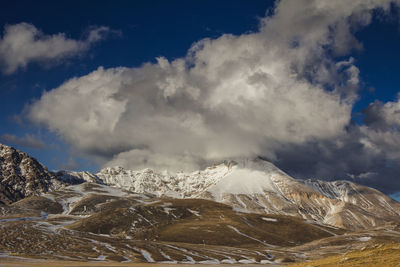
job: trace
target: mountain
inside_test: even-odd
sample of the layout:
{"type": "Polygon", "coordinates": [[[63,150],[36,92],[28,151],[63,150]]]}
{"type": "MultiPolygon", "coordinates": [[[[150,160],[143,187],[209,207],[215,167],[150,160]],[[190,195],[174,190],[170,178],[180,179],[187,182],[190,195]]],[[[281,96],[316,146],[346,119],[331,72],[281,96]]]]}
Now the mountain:
{"type": "Polygon", "coordinates": [[[337,227],[355,230],[382,225],[400,219],[400,204],[377,190],[347,181],[336,181],[330,182],[315,180],[297,180],[291,177],[271,163],[261,158],[227,161],[207,168],[203,170],[190,173],[179,172],[175,173],[159,172],[148,169],[138,171],[126,170],[121,167],[116,167],[101,169],[96,175],[89,172],[76,172],[60,171],[55,173],[49,171],[32,157],[11,147],[0,145],[0,201],[4,204],[8,204],[28,196],[38,195],[73,184],[79,184],[85,182],[97,183],[122,188],[131,192],[148,194],[158,197],[187,198],[199,198],[211,200],[229,205],[239,210],[264,214],[273,214],[294,216],[337,227]]]}
{"type": "Polygon", "coordinates": [[[383,225],[385,222],[398,221],[400,212],[399,203],[386,195],[375,189],[350,182],[351,181],[335,181],[329,182],[317,180],[304,180],[303,183],[328,198],[341,201],[334,207],[336,216],[328,217],[325,223],[343,226],[350,229],[367,228],[373,226],[383,225]]]}
{"type": "Polygon", "coordinates": [[[156,172],[150,169],[139,171],[126,170],[120,167],[103,169],[95,175],[106,184],[139,193],[146,193],[158,196],[168,196],[178,198],[199,198],[208,199],[227,204],[241,210],[258,213],[288,215],[295,216],[325,224],[348,229],[364,229],[400,219],[400,204],[377,190],[346,181],[327,182],[316,180],[296,180],[288,175],[271,163],[259,158],[254,159],[244,159],[240,161],[230,161],[191,173],[178,172],[173,174],[156,172]]]}
{"type": "Polygon", "coordinates": [[[0,251],[4,264],[9,259],[13,261],[29,258],[51,260],[95,261],[146,262],[169,263],[205,263],[209,264],[228,263],[258,263],[278,265],[289,262],[301,262],[320,258],[328,255],[341,254],[350,250],[364,250],[366,246],[374,246],[398,241],[400,237],[400,224],[393,223],[382,228],[375,228],[354,232],[333,227],[297,217],[273,214],[261,214],[241,211],[228,205],[205,199],[185,198],[181,199],[134,193],[118,188],[96,183],[85,182],[80,184],[72,185],[37,196],[28,197],[0,208],[0,251]]]}
{"type": "Polygon", "coordinates": [[[199,171],[188,173],[181,172],[175,173],[161,172],[145,169],[140,171],[126,170],[120,167],[106,168],[95,174],[89,172],[49,171],[29,155],[2,144],[0,152],[1,203],[0,208],[0,255],[4,261],[26,258],[61,260],[178,263],[259,263],[279,265],[289,262],[301,262],[344,253],[350,250],[363,251],[372,247],[390,244],[400,240],[400,204],[377,190],[345,181],[328,182],[316,180],[296,180],[271,163],[260,158],[224,162],[199,171]]]}
{"type": "Polygon", "coordinates": [[[50,172],[36,160],[28,155],[11,147],[0,144],[0,204],[8,204],[29,196],[41,194],[55,189],[59,187],[59,184],[56,180],[54,174],[50,172]]]}
{"type": "Polygon", "coordinates": [[[25,153],[18,150],[12,147],[0,144],[0,204],[9,204],[30,196],[37,196],[47,192],[56,190],[72,184],[79,184],[85,182],[103,183],[96,175],[87,172],[76,172],[66,171],[52,172],[42,165],[34,158],[25,153]]]}
{"type": "Polygon", "coordinates": [[[100,261],[104,260],[142,262],[195,263],[278,263],[282,261],[293,261],[304,258],[304,253],[298,253],[294,248],[308,242],[343,234],[345,230],[319,225],[290,216],[257,214],[240,212],[227,205],[209,200],[193,199],[157,198],[149,195],[133,193],[104,185],[93,183],[65,186],[62,190],[45,193],[41,196],[31,196],[4,207],[0,219],[0,252],[11,252],[20,257],[30,257],[51,259],[100,261]]]}

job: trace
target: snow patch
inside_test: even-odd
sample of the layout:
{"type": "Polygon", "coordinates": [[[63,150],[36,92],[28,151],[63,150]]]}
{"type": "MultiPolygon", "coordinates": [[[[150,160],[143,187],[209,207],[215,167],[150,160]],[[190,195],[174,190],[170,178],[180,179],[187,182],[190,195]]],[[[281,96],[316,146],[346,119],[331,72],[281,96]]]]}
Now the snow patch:
{"type": "Polygon", "coordinates": [[[148,251],[141,249],[140,251],[142,255],[146,260],[148,262],[155,262],[155,261],[151,256],[151,255],[148,251]]]}
{"type": "Polygon", "coordinates": [[[260,240],[250,236],[246,234],[241,232],[236,228],[233,226],[229,225],[227,226],[238,234],[246,237],[253,240],[258,242],[264,245],[269,247],[273,247],[273,245],[268,244],[260,240]]]}
{"type": "Polygon", "coordinates": [[[202,217],[201,216],[199,211],[192,210],[190,209],[186,209],[194,215],[198,217],[202,217]]]}
{"type": "Polygon", "coordinates": [[[272,218],[262,217],[261,219],[265,221],[273,222],[277,222],[278,220],[274,218],[272,218]]]}
{"type": "Polygon", "coordinates": [[[362,242],[366,242],[370,240],[372,238],[368,236],[369,237],[361,237],[358,239],[362,242]]]}
{"type": "Polygon", "coordinates": [[[108,256],[100,255],[95,259],[97,260],[104,261],[107,257],[108,256]]]}

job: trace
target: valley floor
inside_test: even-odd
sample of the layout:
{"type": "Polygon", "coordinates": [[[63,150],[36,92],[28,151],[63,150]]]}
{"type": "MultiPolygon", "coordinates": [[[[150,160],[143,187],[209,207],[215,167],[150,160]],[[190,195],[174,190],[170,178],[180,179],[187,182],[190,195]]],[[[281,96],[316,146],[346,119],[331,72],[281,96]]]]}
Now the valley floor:
{"type": "MultiPolygon", "coordinates": [[[[382,267],[387,266],[400,266],[400,244],[381,244],[362,248],[364,249],[353,251],[339,255],[333,256],[311,261],[309,261],[287,265],[289,267],[304,267],[309,266],[318,267],[341,266],[346,267],[361,266],[366,267],[371,266],[378,266],[382,267]]],[[[172,267],[176,266],[183,267],[193,266],[193,264],[178,264],[146,263],[126,263],[105,261],[107,262],[97,261],[92,262],[76,261],[38,260],[25,258],[11,257],[0,257],[0,266],[11,266],[32,267],[45,265],[58,267],[59,266],[73,267],[82,266],[121,266],[144,267],[160,267],[167,266],[172,267]]],[[[229,266],[243,266],[243,264],[229,264],[229,266]]],[[[261,266],[258,264],[246,264],[246,266],[261,266]]],[[[214,265],[201,264],[201,266],[216,266],[214,265]]],[[[280,265],[274,265],[268,264],[268,266],[282,266],[280,265]]]]}
{"type": "MultiPolygon", "coordinates": [[[[52,260],[48,261],[41,260],[36,261],[27,259],[26,260],[18,259],[1,259],[0,266],[21,267],[41,267],[44,265],[48,266],[61,267],[75,267],[102,266],[108,267],[113,266],[122,266],[129,267],[127,266],[136,267],[161,267],[165,266],[172,267],[193,267],[193,264],[173,264],[151,263],[130,263],[108,262],[97,262],[63,261],[56,261],[52,260]]],[[[249,267],[254,266],[261,266],[258,264],[245,264],[249,267]]],[[[227,266],[243,266],[243,264],[230,264],[227,266]]],[[[205,267],[210,266],[216,266],[211,264],[210,265],[204,264],[200,265],[205,267]]],[[[280,266],[278,265],[267,265],[270,266],[280,266]]]]}

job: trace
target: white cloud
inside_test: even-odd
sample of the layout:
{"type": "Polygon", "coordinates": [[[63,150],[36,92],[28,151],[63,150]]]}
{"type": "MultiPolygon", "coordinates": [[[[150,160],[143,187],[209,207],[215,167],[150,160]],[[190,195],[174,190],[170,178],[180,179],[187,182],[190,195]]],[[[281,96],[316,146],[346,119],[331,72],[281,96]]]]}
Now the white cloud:
{"type": "Polygon", "coordinates": [[[366,115],[364,120],[367,125],[372,128],[377,129],[399,129],[400,125],[400,92],[396,101],[391,101],[384,103],[378,100],[370,104],[363,112],[366,115]]]}
{"type": "Polygon", "coordinates": [[[64,33],[60,33],[52,35],[47,35],[42,32],[33,25],[26,23],[18,23],[20,24],[8,25],[5,26],[3,35],[0,39],[0,64],[5,74],[12,74],[20,68],[24,68],[31,62],[52,62],[77,55],[82,52],[87,50],[93,43],[103,39],[106,33],[109,32],[109,28],[105,27],[94,28],[90,31],[86,40],[76,40],[67,38],[64,33]]]}
{"type": "Polygon", "coordinates": [[[119,145],[120,140],[113,136],[116,125],[126,108],[126,100],[119,100],[114,97],[122,85],[122,80],[123,68],[106,70],[99,68],[96,72],[84,77],[72,79],[59,87],[59,90],[53,90],[43,95],[40,101],[30,108],[31,115],[33,119],[44,124],[54,131],[57,131],[64,136],[76,146],[84,150],[94,149],[98,146],[106,146],[105,150],[119,145]],[[95,137],[106,137],[99,139],[95,137]]]}
{"type": "Polygon", "coordinates": [[[353,103],[357,97],[359,71],[351,57],[348,61],[336,62],[328,51],[334,50],[342,56],[360,46],[352,34],[357,27],[367,25],[371,19],[371,11],[376,8],[388,9],[390,1],[355,0],[351,1],[330,1],[289,0],[278,2],[275,13],[262,21],[259,31],[238,36],[224,35],[216,39],[204,39],[194,44],[185,57],[170,61],[160,56],[156,64],[148,63],[138,68],[100,68],[85,76],[71,79],[57,88],[43,94],[41,98],[28,108],[29,118],[60,134],[65,140],[84,153],[100,155],[107,161],[106,165],[120,165],[131,168],[148,167],[180,169],[193,169],[211,161],[242,156],[264,155],[273,158],[282,146],[300,145],[321,140],[335,140],[346,134],[345,128],[349,125],[353,103]]]}
{"type": "Polygon", "coordinates": [[[395,101],[390,101],[383,103],[377,100],[369,105],[363,112],[365,115],[364,121],[366,126],[360,127],[361,131],[366,137],[363,142],[367,142],[369,147],[374,150],[384,154],[391,160],[400,160],[400,97],[395,101]]]}

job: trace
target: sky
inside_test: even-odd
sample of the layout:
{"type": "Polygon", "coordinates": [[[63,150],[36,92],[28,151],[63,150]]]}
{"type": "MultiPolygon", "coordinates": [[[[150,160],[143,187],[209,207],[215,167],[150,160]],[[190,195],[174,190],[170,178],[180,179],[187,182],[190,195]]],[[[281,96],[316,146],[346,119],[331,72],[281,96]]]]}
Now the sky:
{"type": "Polygon", "coordinates": [[[322,1],[298,0],[269,1],[265,0],[173,1],[53,1],[2,1],[0,15],[0,142],[29,153],[50,169],[86,170],[96,171],[103,167],[117,165],[132,169],[151,168],[162,170],[195,170],[228,159],[263,156],[297,179],[316,178],[326,180],[348,180],[374,187],[388,194],[400,192],[400,104],[398,95],[400,83],[400,31],[399,2],[387,0],[322,1]]]}

